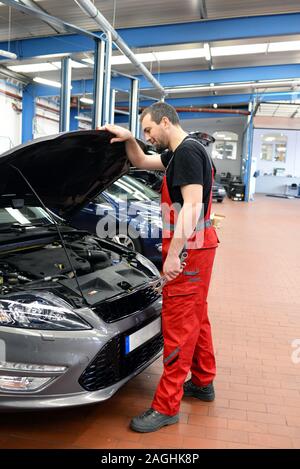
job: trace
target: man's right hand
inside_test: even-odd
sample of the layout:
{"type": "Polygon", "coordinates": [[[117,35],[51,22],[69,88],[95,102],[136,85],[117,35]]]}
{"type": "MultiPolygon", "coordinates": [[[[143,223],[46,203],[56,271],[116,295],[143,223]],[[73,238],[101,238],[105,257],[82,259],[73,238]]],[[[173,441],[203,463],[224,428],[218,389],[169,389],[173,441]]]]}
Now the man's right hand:
{"type": "Polygon", "coordinates": [[[141,148],[132,134],[129,130],[120,126],[110,124],[106,124],[106,125],[96,130],[106,130],[110,132],[115,135],[110,141],[111,144],[118,142],[125,142],[126,152],[129,159],[133,166],[140,168],[152,170],[164,170],[165,168],[162,163],[160,155],[146,155],[141,148]]]}
{"type": "Polygon", "coordinates": [[[110,140],[110,143],[121,142],[125,142],[134,138],[131,132],[127,129],[120,126],[115,125],[111,124],[107,124],[104,126],[99,128],[98,130],[106,130],[112,133],[117,136],[110,140]]]}

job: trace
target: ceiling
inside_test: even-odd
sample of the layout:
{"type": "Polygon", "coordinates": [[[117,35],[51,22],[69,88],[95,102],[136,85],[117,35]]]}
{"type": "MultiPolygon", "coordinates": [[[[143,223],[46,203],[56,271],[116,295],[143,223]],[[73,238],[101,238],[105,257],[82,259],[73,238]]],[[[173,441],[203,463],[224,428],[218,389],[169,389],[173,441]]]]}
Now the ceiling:
{"type": "MultiPolygon", "coordinates": [[[[243,17],[268,14],[272,15],[284,13],[300,12],[300,0],[255,0],[154,0],[147,2],[140,0],[94,0],[94,4],[114,27],[122,34],[122,28],[149,26],[164,24],[186,23],[198,21],[202,19],[212,20],[222,18],[243,17]]],[[[284,64],[300,64],[300,48],[298,50],[283,52],[269,52],[219,56],[213,56],[210,63],[203,57],[164,61],[155,60],[145,63],[152,73],[158,74],[168,72],[175,72],[195,70],[223,69],[284,64]]],[[[43,36],[50,36],[58,34],[53,28],[39,19],[25,14],[15,9],[10,9],[0,3],[0,41],[43,36]]],[[[100,29],[93,20],[87,17],[73,0],[36,0],[36,4],[52,15],[83,29],[94,31],[100,29]]],[[[290,41],[300,41],[300,35],[249,39],[244,40],[209,42],[210,48],[219,47],[290,41]]],[[[193,48],[203,48],[204,43],[188,44],[152,48],[134,49],[134,53],[149,52],[156,53],[167,50],[185,50],[193,48]]],[[[72,74],[73,79],[87,79],[92,78],[93,72],[92,67],[73,69],[72,74]]],[[[135,75],[136,71],[131,64],[113,66],[114,70],[135,75]]],[[[53,80],[59,80],[60,73],[58,69],[37,74],[40,76],[53,80]]],[[[253,92],[253,87],[234,90],[223,90],[221,94],[232,93],[244,93],[253,92]]],[[[0,61],[5,66],[19,65],[21,61],[0,61]]],[[[196,95],[220,94],[218,91],[199,91],[196,95]]],[[[72,55],[73,59],[83,60],[87,53],[72,55]]],[[[37,73],[22,73],[32,79],[37,73]]],[[[280,91],[291,88],[282,86],[275,90],[280,91]]],[[[35,61],[31,59],[21,63],[31,63],[35,61]]],[[[119,51],[115,51],[113,55],[120,55],[119,51]]],[[[184,91],[178,97],[186,96],[184,91]]]]}
{"type": "MultiPolygon", "coordinates": [[[[212,19],[286,13],[299,12],[300,7],[299,0],[254,0],[248,1],[242,0],[152,0],[148,2],[137,0],[95,0],[93,3],[116,29],[164,24],[183,23],[205,19],[212,19]]],[[[37,4],[50,14],[84,29],[91,30],[97,29],[93,20],[84,15],[82,11],[73,0],[37,0],[37,4]]],[[[55,34],[53,29],[34,18],[13,9],[12,14],[12,20],[11,39],[55,34]]],[[[0,41],[7,39],[8,29],[9,7],[0,4],[0,41]]]]}

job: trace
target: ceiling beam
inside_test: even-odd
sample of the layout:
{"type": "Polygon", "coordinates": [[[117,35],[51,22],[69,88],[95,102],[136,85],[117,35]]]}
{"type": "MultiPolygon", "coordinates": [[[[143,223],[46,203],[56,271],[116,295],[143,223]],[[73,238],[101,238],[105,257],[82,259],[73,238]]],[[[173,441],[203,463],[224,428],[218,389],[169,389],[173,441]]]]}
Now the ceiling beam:
{"type": "MultiPolygon", "coordinates": [[[[34,8],[48,14],[48,12],[34,1],[32,0],[20,0],[20,3],[25,4],[23,5],[27,6],[31,8],[34,8]]],[[[66,33],[66,31],[63,27],[56,25],[55,27],[53,24],[46,21],[44,22],[57,33],[62,34],[62,33],[66,33]]]]}
{"type": "MultiPolygon", "coordinates": [[[[151,47],[199,42],[208,42],[226,40],[234,40],[275,36],[295,35],[300,34],[300,13],[273,15],[216,20],[204,20],[197,22],[137,28],[122,29],[117,31],[123,39],[131,48],[151,47]]],[[[12,41],[10,50],[23,59],[41,55],[59,53],[69,53],[93,51],[94,48],[90,40],[78,31],[78,35],[74,34],[49,37],[41,37],[12,41]]],[[[6,50],[8,46],[7,41],[0,43],[0,49],[6,50]]],[[[10,4],[13,0],[6,0],[5,3],[10,4]]]]}
{"type": "Polygon", "coordinates": [[[42,9],[32,5],[30,6],[26,5],[15,0],[4,0],[0,3],[2,3],[17,10],[22,11],[21,12],[39,19],[44,22],[58,28],[62,28],[65,32],[70,33],[84,35],[89,37],[93,39],[99,39],[99,37],[93,33],[80,28],[76,26],[66,22],[56,17],[52,16],[47,13],[42,9]]]}
{"type": "MultiPolygon", "coordinates": [[[[210,70],[199,70],[184,72],[160,73],[160,82],[164,88],[180,86],[205,85],[212,83],[217,84],[240,82],[245,82],[261,80],[270,80],[291,79],[300,78],[300,64],[291,64],[287,65],[258,66],[237,68],[210,70]]],[[[140,87],[144,88],[148,87],[147,82],[141,77],[140,87]]]]}

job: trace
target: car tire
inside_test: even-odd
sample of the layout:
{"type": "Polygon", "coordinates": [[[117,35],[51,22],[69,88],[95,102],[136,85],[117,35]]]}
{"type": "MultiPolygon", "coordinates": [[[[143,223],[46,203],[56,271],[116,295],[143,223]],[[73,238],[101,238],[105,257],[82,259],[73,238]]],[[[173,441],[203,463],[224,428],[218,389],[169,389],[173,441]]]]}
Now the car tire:
{"type": "Polygon", "coordinates": [[[223,201],[223,197],[222,199],[220,198],[218,199],[217,200],[218,203],[222,203],[223,201]]]}

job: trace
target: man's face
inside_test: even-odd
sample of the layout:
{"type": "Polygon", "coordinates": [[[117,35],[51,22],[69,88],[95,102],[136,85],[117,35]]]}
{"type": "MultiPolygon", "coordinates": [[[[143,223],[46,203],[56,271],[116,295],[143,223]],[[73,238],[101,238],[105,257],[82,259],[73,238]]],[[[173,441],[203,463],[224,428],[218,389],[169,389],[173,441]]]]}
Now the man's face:
{"type": "Polygon", "coordinates": [[[150,114],[146,114],[141,123],[145,137],[146,141],[154,146],[158,152],[160,152],[168,148],[168,134],[169,122],[167,118],[163,118],[159,124],[155,123],[151,118],[150,114]]]}

